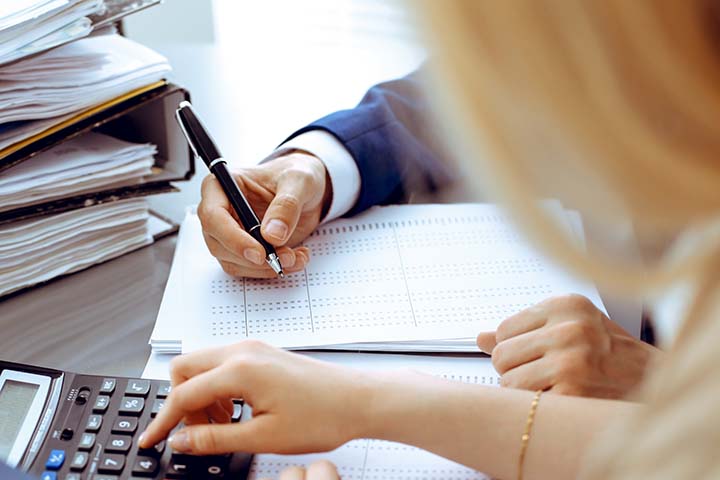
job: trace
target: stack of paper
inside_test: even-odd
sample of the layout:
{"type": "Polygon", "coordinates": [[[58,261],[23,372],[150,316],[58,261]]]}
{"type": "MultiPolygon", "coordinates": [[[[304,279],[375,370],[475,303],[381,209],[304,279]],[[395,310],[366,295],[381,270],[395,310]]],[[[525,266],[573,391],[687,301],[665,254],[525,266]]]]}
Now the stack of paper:
{"type": "Polygon", "coordinates": [[[92,29],[91,21],[86,17],[103,11],[104,5],[103,0],[6,0],[0,3],[0,65],[31,55],[88,35],[92,29]]]}
{"type": "Polygon", "coordinates": [[[97,133],[90,132],[38,155],[5,172],[0,173],[0,211],[7,210],[58,198],[130,183],[136,184],[145,176],[151,174],[157,147],[149,144],[135,144],[97,133]]]}
{"type": "Polygon", "coordinates": [[[122,185],[139,183],[144,176],[151,174],[157,148],[153,145],[129,143],[103,134],[90,132],[38,155],[13,168],[0,173],[0,212],[41,202],[122,185]]]}
{"type": "Polygon", "coordinates": [[[118,256],[152,242],[149,226],[149,216],[147,204],[143,199],[133,199],[85,208],[64,213],[0,226],[0,296],[20,289],[46,281],[58,276],[80,270],[92,265],[118,256]]]}
{"type": "MultiPolygon", "coordinates": [[[[595,286],[569,277],[527,244],[496,206],[479,204],[449,205],[411,205],[376,208],[353,219],[341,219],[320,228],[304,242],[311,252],[311,262],[305,270],[277,280],[238,279],[226,275],[205,247],[197,215],[189,214],[182,226],[171,274],[151,342],[154,352],[177,353],[235,342],[247,338],[256,338],[283,348],[406,351],[478,351],[473,339],[479,331],[493,331],[502,320],[551,296],[573,293],[584,295],[604,310],[595,286]],[[179,304],[183,315],[169,316],[163,312],[179,304]]],[[[548,212],[570,232],[573,215],[556,202],[547,204],[548,212]]]]}
{"type": "Polygon", "coordinates": [[[150,49],[118,35],[100,35],[82,39],[36,56],[0,68],[0,150],[40,132],[90,107],[98,105],[139,88],[147,86],[165,79],[171,69],[167,59],[150,49]]]}

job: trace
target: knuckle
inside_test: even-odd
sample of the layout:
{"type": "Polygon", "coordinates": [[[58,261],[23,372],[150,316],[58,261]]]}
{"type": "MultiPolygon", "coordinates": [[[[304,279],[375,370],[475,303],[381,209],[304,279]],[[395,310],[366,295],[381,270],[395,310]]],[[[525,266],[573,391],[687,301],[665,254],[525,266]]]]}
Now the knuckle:
{"type": "Polygon", "coordinates": [[[190,437],[191,439],[190,443],[192,448],[192,451],[200,453],[213,453],[218,452],[219,445],[212,429],[204,425],[199,425],[192,429],[190,437]]]}
{"type": "Polygon", "coordinates": [[[586,297],[578,294],[569,294],[553,298],[553,306],[560,310],[581,313],[585,313],[593,311],[595,308],[594,304],[586,297]]]}
{"type": "Polygon", "coordinates": [[[288,210],[296,210],[300,208],[301,204],[300,200],[296,195],[289,193],[282,193],[277,196],[273,202],[276,207],[281,209],[288,210]]]}
{"type": "Polygon", "coordinates": [[[556,344],[566,347],[570,346],[574,347],[592,343],[594,335],[594,328],[589,324],[577,321],[569,321],[557,324],[551,327],[551,334],[554,339],[556,344]]]}
{"type": "Polygon", "coordinates": [[[498,373],[503,374],[507,369],[507,357],[506,348],[505,344],[501,343],[496,345],[492,352],[492,357],[491,355],[493,365],[498,372],[498,373]]]}
{"type": "Polygon", "coordinates": [[[257,352],[262,351],[268,346],[263,342],[256,339],[246,339],[239,343],[242,350],[250,352],[257,352]]]}

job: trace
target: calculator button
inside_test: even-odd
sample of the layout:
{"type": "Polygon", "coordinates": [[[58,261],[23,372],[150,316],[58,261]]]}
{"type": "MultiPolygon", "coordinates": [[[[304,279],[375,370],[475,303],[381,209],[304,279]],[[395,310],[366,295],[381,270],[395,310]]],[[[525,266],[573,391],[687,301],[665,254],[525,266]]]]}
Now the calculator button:
{"type": "Polygon", "coordinates": [[[170,393],[173,387],[169,384],[163,384],[161,385],[160,385],[156,394],[158,398],[166,398],[170,393]]]}
{"type": "Polygon", "coordinates": [[[159,412],[163,407],[165,403],[165,400],[161,399],[155,399],[152,406],[151,413],[151,417],[154,418],[159,412]]]}
{"type": "Polygon", "coordinates": [[[89,460],[89,456],[87,452],[76,452],[74,456],[70,465],[71,470],[82,471],[86,466],[89,460]]]}
{"type": "Polygon", "coordinates": [[[133,475],[141,476],[145,476],[154,477],[158,469],[158,462],[156,458],[142,456],[138,456],[133,467],[132,472],[133,475]]]}
{"type": "Polygon", "coordinates": [[[68,473],[64,478],[64,480],[82,480],[82,478],[80,474],[78,473],[68,473]]]}
{"type": "Polygon", "coordinates": [[[120,404],[119,413],[124,414],[130,415],[139,416],[143,410],[144,406],[144,399],[142,398],[123,397],[120,404]]]}
{"type": "Polygon", "coordinates": [[[222,478],[225,474],[227,466],[227,460],[220,457],[214,457],[206,459],[202,459],[199,464],[193,467],[193,473],[198,473],[204,476],[202,477],[208,479],[222,478]]]}
{"type": "Polygon", "coordinates": [[[86,431],[97,432],[100,428],[102,424],[102,415],[89,415],[86,425],[86,431]]]}
{"type": "Polygon", "coordinates": [[[239,422],[242,416],[243,405],[239,404],[233,404],[233,411],[231,419],[232,422],[235,423],[239,422]]]}
{"type": "Polygon", "coordinates": [[[81,450],[90,450],[94,447],[96,439],[96,435],[93,433],[83,433],[77,447],[81,450]]]}
{"type": "Polygon", "coordinates": [[[46,469],[51,470],[57,470],[61,468],[64,462],[65,458],[65,450],[52,450],[49,455],[45,465],[46,469]]]}
{"type": "Polygon", "coordinates": [[[190,457],[186,455],[173,454],[168,464],[165,472],[165,476],[169,478],[185,478],[188,473],[190,465],[189,461],[190,457]]]}
{"type": "Polygon", "coordinates": [[[154,446],[150,448],[144,449],[139,449],[138,452],[139,455],[156,457],[161,456],[165,449],[166,441],[162,440],[154,446]]]}
{"type": "Polygon", "coordinates": [[[146,397],[150,389],[150,380],[129,380],[125,391],[125,395],[137,396],[141,396],[146,397]]]}
{"type": "Polygon", "coordinates": [[[101,385],[100,389],[100,393],[108,394],[112,394],[114,391],[116,387],[116,379],[112,378],[104,378],[101,385]]]}
{"type": "Polygon", "coordinates": [[[46,471],[41,475],[40,480],[57,480],[57,473],[52,471],[46,471]]]}
{"type": "Polygon", "coordinates": [[[119,478],[118,476],[112,475],[95,475],[93,478],[93,480],[118,480],[119,478]]]}
{"type": "Polygon", "coordinates": [[[105,454],[100,460],[98,467],[98,472],[103,473],[117,473],[121,472],[124,467],[125,461],[125,457],[121,455],[109,454],[105,454]]]}
{"type": "Polygon", "coordinates": [[[119,417],[115,419],[111,430],[113,434],[114,433],[128,434],[132,435],[137,428],[138,422],[137,418],[131,417],[119,417]]]}
{"type": "Polygon", "coordinates": [[[102,413],[106,411],[109,405],[110,401],[110,397],[105,395],[98,395],[98,396],[93,407],[93,411],[98,413],[102,413]]]}
{"type": "Polygon", "coordinates": [[[124,453],[129,451],[132,441],[131,437],[125,436],[111,435],[108,440],[104,451],[113,452],[124,453]]]}

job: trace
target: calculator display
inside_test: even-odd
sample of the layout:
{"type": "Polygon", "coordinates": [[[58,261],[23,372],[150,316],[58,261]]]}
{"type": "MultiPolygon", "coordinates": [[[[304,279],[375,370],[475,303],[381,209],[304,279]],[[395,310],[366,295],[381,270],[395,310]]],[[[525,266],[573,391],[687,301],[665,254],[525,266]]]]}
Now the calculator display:
{"type": "Polygon", "coordinates": [[[38,384],[31,384],[13,380],[7,380],[0,390],[0,461],[6,461],[24,422],[31,408],[35,396],[39,389],[38,384]]]}

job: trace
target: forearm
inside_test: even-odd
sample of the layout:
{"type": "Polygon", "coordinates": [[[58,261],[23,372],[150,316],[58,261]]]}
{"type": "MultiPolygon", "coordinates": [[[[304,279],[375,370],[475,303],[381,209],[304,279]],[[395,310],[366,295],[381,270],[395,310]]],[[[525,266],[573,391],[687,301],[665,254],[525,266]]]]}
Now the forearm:
{"type": "MultiPolygon", "coordinates": [[[[412,382],[394,373],[375,383],[369,410],[371,416],[358,436],[382,439],[414,445],[484,472],[495,478],[511,479],[517,477],[521,438],[524,430],[529,409],[534,394],[528,391],[463,384],[424,376],[412,382]]],[[[586,450],[596,436],[608,423],[628,417],[641,406],[627,402],[592,399],[546,394],[541,398],[525,459],[525,478],[575,478],[586,450]]]]}

